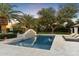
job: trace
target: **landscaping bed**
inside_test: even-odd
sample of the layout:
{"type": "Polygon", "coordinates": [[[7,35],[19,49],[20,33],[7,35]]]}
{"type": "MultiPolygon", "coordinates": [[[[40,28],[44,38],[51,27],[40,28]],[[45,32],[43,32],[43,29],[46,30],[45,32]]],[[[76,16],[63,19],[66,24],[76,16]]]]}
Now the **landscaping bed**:
{"type": "Polygon", "coordinates": [[[13,33],[8,33],[6,34],[0,34],[0,40],[8,39],[17,37],[17,34],[13,33]]]}

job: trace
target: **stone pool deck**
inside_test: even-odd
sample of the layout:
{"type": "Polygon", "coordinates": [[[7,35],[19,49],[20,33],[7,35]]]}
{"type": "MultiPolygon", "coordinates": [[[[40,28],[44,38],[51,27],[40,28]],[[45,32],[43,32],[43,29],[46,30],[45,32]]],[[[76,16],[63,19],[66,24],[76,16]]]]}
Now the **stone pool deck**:
{"type": "Polygon", "coordinates": [[[50,50],[39,49],[35,48],[22,47],[20,46],[21,47],[12,45],[4,44],[6,41],[2,42],[0,42],[0,56],[74,56],[79,55],[79,42],[75,42],[65,41],[62,37],[62,35],[55,35],[55,37],[54,41],[50,50]]]}

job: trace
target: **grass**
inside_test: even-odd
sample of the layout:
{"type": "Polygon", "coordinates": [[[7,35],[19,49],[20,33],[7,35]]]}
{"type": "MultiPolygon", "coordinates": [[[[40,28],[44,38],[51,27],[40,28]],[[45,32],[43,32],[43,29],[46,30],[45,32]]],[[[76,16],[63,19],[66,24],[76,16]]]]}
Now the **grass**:
{"type": "Polygon", "coordinates": [[[68,32],[54,32],[54,34],[71,34],[68,32]]]}
{"type": "Polygon", "coordinates": [[[38,32],[38,34],[71,34],[67,32],[53,32],[55,33],[49,32],[38,32]]]}
{"type": "Polygon", "coordinates": [[[52,32],[38,32],[38,34],[52,34],[52,32]]]}

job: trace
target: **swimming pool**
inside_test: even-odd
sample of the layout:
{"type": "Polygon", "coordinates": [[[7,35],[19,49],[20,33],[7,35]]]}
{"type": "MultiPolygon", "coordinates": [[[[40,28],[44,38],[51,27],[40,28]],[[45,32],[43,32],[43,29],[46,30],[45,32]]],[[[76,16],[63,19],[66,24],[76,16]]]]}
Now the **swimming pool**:
{"type": "Polygon", "coordinates": [[[29,47],[42,49],[50,50],[52,44],[55,36],[47,36],[43,35],[45,36],[41,35],[38,35],[38,36],[26,39],[22,39],[22,40],[15,42],[9,44],[14,45],[26,47],[29,47]]]}

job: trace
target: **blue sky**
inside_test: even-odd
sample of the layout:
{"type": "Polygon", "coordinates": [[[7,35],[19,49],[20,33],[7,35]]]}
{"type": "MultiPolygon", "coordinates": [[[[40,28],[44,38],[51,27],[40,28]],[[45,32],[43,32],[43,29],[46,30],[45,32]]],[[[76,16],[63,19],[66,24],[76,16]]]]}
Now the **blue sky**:
{"type": "MultiPolygon", "coordinates": [[[[51,7],[57,10],[58,10],[58,8],[59,4],[57,3],[15,3],[13,4],[12,2],[12,6],[13,5],[17,6],[13,8],[13,9],[21,11],[27,14],[31,15],[36,18],[38,17],[37,12],[42,8],[46,8],[51,7]]],[[[73,18],[75,19],[71,19],[74,21],[76,21],[77,18],[73,18]]],[[[78,18],[79,18],[79,17],[78,16],[78,18]]]]}
{"type": "Polygon", "coordinates": [[[17,2],[16,4],[12,4],[12,5],[16,5],[17,6],[13,8],[16,10],[18,10],[23,12],[27,14],[29,14],[35,17],[38,17],[37,12],[42,8],[46,8],[51,7],[56,9],[57,11],[58,7],[58,4],[54,3],[55,4],[47,3],[43,4],[39,3],[40,4],[36,4],[30,3],[32,4],[28,3],[20,3],[18,4],[17,2]]]}

